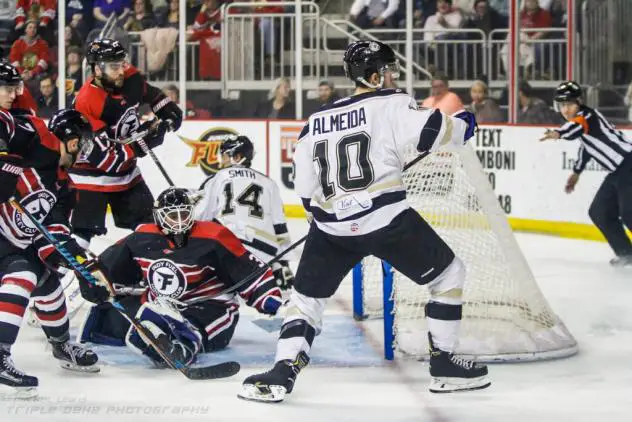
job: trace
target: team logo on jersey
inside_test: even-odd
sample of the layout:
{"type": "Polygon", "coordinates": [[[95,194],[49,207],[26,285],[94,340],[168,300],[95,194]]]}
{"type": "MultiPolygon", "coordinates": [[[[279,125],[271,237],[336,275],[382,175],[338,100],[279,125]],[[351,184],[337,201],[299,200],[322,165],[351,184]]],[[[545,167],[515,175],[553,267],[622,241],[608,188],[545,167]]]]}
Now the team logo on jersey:
{"type": "MultiPolygon", "coordinates": [[[[56,203],[56,197],[49,190],[39,190],[28,195],[20,201],[21,205],[39,222],[43,221],[56,203]]],[[[30,218],[17,211],[14,215],[14,221],[15,225],[25,236],[34,236],[38,231],[30,218]]]]}
{"type": "Polygon", "coordinates": [[[282,126],[280,129],[281,157],[281,179],[284,186],[290,189],[294,189],[294,175],[295,173],[293,163],[293,157],[297,142],[302,129],[300,126],[282,126]]]}
{"type": "Polygon", "coordinates": [[[150,289],[157,295],[166,296],[177,298],[186,290],[187,284],[186,277],[182,271],[172,260],[161,259],[154,262],[149,266],[148,271],[147,278],[150,289]]]}
{"type": "Polygon", "coordinates": [[[123,114],[116,124],[115,127],[115,137],[119,139],[127,138],[133,133],[140,127],[140,123],[138,115],[135,107],[129,107],[123,114]]]}
{"type": "Polygon", "coordinates": [[[206,176],[214,176],[219,169],[218,156],[219,147],[224,140],[240,135],[233,129],[221,127],[216,127],[205,132],[196,140],[188,139],[180,136],[181,140],[193,149],[193,153],[191,159],[186,165],[188,167],[200,167],[206,176]]]}

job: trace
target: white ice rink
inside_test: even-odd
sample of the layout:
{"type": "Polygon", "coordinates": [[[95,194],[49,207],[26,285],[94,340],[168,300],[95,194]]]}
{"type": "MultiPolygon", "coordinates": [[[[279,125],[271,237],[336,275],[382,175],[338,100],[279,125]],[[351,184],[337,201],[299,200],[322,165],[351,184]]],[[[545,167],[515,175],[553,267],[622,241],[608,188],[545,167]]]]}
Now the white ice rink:
{"type": "MultiPolygon", "coordinates": [[[[11,401],[0,395],[0,422],[35,421],[202,421],[295,422],[328,421],[404,421],[461,422],[632,421],[632,270],[613,269],[608,266],[610,251],[606,244],[533,235],[518,234],[518,239],[544,295],[579,343],[580,354],[567,359],[549,362],[516,364],[497,364],[489,367],[493,385],[487,390],[450,395],[433,395],[426,391],[429,378],[426,364],[414,362],[385,363],[379,359],[382,348],[378,335],[364,339],[375,364],[368,366],[342,367],[310,366],[299,376],[296,389],[287,402],[273,405],[245,402],[235,398],[243,377],[265,368],[243,364],[241,373],[232,378],[214,381],[190,381],[173,371],[150,369],[138,366],[105,364],[98,375],[73,374],[58,368],[48,349],[40,330],[24,326],[13,352],[17,367],[40,378],[40,397],[34,401],[11,401]]],[[[275,335],[264,333],[262,343],[247,336],[253,325],[244,319],[235,336],[233,349],[246,348],[251,352],[269,355],[274,351],[275,335]]],[[[343,285],[336,298],[329,303],[328,316],[346,321],[347,326],[354,324],[346,308],[350,307],[350,285],[343,285]]],[[[307,229],[304,223],[293,221],[290,226],[295,240],[307,229]]],[[[106,242],[101,240],[94,250],[101,249],[106,242]]],[[[331,337],[326,347],[336,347],[331,337]]],[[[111,238],[123,232],[112,231],[111,238]]]]}

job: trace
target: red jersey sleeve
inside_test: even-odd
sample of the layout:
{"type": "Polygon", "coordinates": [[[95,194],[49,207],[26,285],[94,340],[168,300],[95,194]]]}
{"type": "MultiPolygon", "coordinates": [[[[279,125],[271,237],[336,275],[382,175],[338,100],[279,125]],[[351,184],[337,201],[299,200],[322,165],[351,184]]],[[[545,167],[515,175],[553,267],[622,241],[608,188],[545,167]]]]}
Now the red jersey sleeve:
{"type": "Polygon", "coordinates": [[[81,113],[87,118],[95,132],[101,130],[106,127],[106,123],[101,120],[106,97],[106,94],[99,89],[90,85],[92,81],[88,81],[80,90],[75,100],[74,108],[81,113]]]}

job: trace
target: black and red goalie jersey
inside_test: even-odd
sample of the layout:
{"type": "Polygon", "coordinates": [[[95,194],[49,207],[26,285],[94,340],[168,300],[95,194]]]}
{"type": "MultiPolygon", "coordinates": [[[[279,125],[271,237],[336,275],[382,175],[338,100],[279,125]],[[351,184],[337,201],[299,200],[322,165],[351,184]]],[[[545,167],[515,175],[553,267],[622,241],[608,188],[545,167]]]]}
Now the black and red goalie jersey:
{"type": "Polygon", "coordinates": [[[102,135],[96,137],[96,147],[103,151],[99,154],[106,157],[101,160],[95,161],[81,156],[70,172],[71,178],[78,189],[101,192],[118,192],[126,190],[142,180],[140,171],[136,165],[136,159],[144,154],[136,144],[123,145],[111,142],[108,139],[125,139],[138,131],[141,126],[138,110],[142,104],[149,104],[154,112],[160,117],[163,110],[169,116],[180,115],[172,119],[176,129],[181,125],[182,114],[179,108],[157,88],[148,84],[142,74],[134,67],[126,64],[123,83],[120,89],[106,89],[99,85],[93,78],[81,87],[75,100],[74,108],[85,116],[90,123],[94,132],[102,135]]]}
{"type": "Polygon", "coordinates": [[[179,246],[155,224],[140,225],[133,233],[107,249],[100,255],[99,261],[111,281],[115,283],[136,284],[142,280],[147,287],[142,300],[152,300],[159,296],[167,296],[185,304],[191,301],[200,302],[202,298],[210,298],[217,304],[222,304],[228,308],[238,304],[236,293],[249,305],[264,313],[275,313],[281,301],[281,292],[274,279],[271,269],[267,268],[263,274],[250,282],[237,288],[235,292],[214,296],[218,293],[261,271],[266,265],[246,250],[234,234],[225,227],[217,223],[196,221],[188,234],[186,242],[179,246]]]}

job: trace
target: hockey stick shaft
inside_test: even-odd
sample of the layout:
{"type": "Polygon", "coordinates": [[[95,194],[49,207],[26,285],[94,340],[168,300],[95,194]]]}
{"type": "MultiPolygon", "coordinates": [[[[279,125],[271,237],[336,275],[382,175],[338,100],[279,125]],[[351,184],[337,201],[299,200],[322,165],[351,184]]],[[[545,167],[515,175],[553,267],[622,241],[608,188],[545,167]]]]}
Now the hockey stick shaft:
{"type": "MultiPolygon", "coordinates": [[[[260,277],[266,272],[268,267],[282,259],[283,257],[303,243],[307,239],[308,235],[306,234],[268,262],[266,267],[256,271],[242,280],[231,286],[217,293],[210,297],[205,297],[195,300],[188,301],[187,304],[203,302],[225,294],[234,292],[243,286],[248,284],[260,277]]],[[[424,151],[404,166],[403,171],[406,171],[431,153],[428,151],[424,151]]]]}
{"type": "MultiPolygon", "coordinates": [[[[97,278],[83,265],[47,230],[45,226],[41,223],[14,198],[9,201],[14,208],[29,218],[36,228],[42,235],[59,253],[70,266],[74,270],[89,283],[93,285],[99,285],[97,278]]],[[[126,309],[118,302],[112,299],[111,302],[114,308],[122,314],[134,326],[145,341],[153,347],[156,351],[172,368],[180,370],[185,376],[189,377],[186,371],[186,365],[171,358],[157,343],[155,338],[152,333],[142,326],[138,320],[133,316],[128,314],[126,309]]]]}
{"type": "Polygon", "coordinates": [[[170,187],[174,187],[175,185],[173,181],[168,174],[166,170],[152,149],[149,148],[143,139],[139,139],[136,141],[143,151],[148,155],[149,155],[152,160],[158,168],[161,173],[166,180],[170,187]]]}

